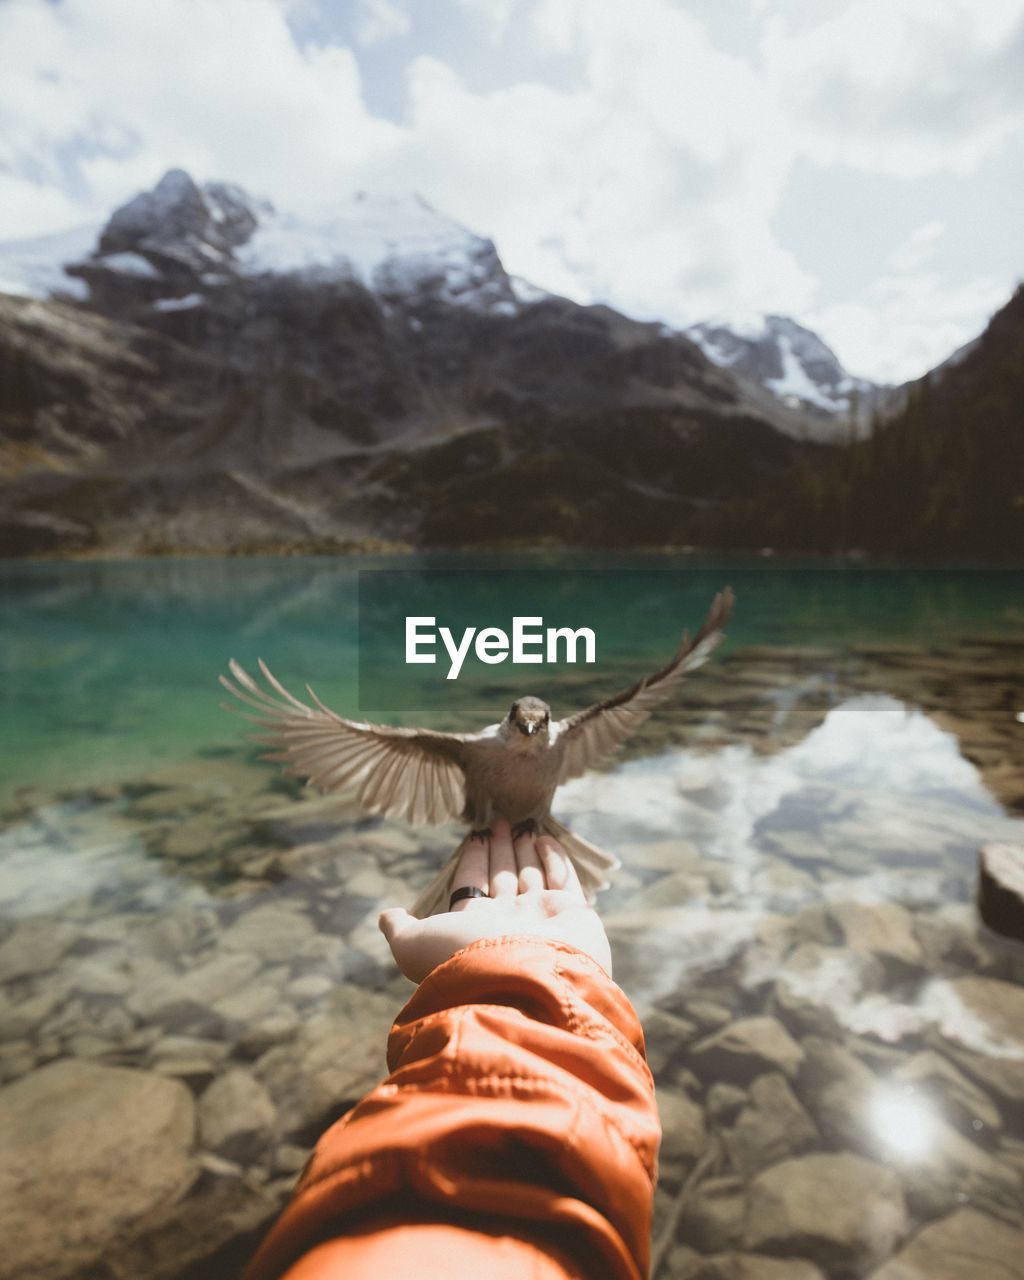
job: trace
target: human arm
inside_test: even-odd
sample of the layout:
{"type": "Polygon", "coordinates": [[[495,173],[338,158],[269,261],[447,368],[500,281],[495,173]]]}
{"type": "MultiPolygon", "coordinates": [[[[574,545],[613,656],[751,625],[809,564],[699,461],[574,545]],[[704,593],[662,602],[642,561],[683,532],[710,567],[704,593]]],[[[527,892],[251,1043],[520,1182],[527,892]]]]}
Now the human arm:
{"type": "MultiPolygon", "coordinates": [[[[597,917],[584,903],[563,855],[543,843],[517,842],[519,858],[510,866],[506,828],[498,828],[488,850],[487,899],[475,898],[426,922],[387,912],[381,921],[400,966],[423,980],[395,1022],[388,1043],[389,1078],[323,1136],[291,1202],[248,1270],[246,1279],[355,1280],[380,1271],[381,1249],[394,1266],[423,1230],[446,1232],[447,1280],[473,1275],[472,1250],[491,1249],[491,1277],[499,1275],[495,1239],[504,1250],[541,1250],[531,1261],[540,1276],[600,1275],[611,1280],[637,1280],[646,1274],[659,1127],[639,1021],[606,969],[607,942],[597,917]]],[[[483,876],[481,850],[459,869],[466,885],[483,876]]],[[[417,1277],[429,1274],[422,1258],[417,1277]]]]}

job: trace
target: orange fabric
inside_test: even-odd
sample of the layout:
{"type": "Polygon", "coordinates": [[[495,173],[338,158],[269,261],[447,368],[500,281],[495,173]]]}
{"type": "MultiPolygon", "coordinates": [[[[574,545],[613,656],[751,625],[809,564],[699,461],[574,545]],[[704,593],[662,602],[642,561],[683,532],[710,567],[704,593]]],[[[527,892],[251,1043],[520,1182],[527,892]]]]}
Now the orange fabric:
{"type": "Polygon", "coordinates": [[[604,1280],[642,1280],[649,1267],[649,1238],[660,1129],[640,1024],[627,999],[598,964],[571,946],[539,938],[503,938],[477,941],[438,967],[422,982],[393,1025],[388,1044],[389,1077],[323,1135],[291,1201],[250,1264],[243,1280],[357,1280],[404,1274],[432,1277],[425,1254],[449,1259],[436,1273],[448,1280],[509,1274],[546,1280],[599,1276],[604,1280]]]}

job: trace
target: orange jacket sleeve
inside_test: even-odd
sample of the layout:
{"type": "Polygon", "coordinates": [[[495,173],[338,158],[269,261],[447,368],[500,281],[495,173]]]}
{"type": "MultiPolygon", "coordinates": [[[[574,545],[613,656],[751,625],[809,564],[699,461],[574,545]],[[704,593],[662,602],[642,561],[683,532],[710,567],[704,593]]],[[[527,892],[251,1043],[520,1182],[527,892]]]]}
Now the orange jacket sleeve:
{"type": "MultiPolygon", "coordinates": [[[[578,949],[548,939],[526,938],[485,939],[466,947],[427,976],[399,1015],[388,1040],[389,1077],[322,1136],[290,1202],[247,1269],[244,1280],[318,1280],[363,1274],[357,1260],[372,1257],[379,1278],[382,1256],[416,1247],[417,1232],[447,1232],[447,1258],[470,1258],[457,1238],[475,1235],[474,1248],[514,1249],[516,1237],[563,1251],[575,1264],[519,1271],[519,1275],[598,1275],[609,1280],[638,1280],[647,1275],[652,1204],[660,1129],[640,1024],[628,1000],[601,967],[578,949]]],[[[456,1261],[448,1280],[487,1273],[478,1267],[463,1271],[456,1261]]]]}

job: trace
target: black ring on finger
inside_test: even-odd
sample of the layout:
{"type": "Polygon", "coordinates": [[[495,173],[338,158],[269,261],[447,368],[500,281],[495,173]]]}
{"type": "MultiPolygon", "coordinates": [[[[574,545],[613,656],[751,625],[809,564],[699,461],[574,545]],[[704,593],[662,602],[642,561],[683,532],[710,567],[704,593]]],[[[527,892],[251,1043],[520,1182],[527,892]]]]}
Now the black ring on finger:
{"type": "Polygon", "coordinates": [[[465,886],[454,891],[451,895],[448,908],[449,912],[457,902],[467,899],[482,897],[487,899],[490,895],[484,890],[475,886],[465,886]]]}

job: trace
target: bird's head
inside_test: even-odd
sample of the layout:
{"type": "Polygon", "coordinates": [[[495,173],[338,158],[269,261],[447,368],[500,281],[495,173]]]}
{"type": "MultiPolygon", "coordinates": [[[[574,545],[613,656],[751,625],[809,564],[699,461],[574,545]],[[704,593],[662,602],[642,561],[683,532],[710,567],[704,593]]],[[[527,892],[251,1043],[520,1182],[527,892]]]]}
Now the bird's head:
{"type": "Polygon", "coordinates": [[[507,722],[511,730],[529,738],[540,740],[546,739],[550,722],[550,710],[547,704],[537,697],[527,696],[513,702],[508,713],[507,722]]]}

